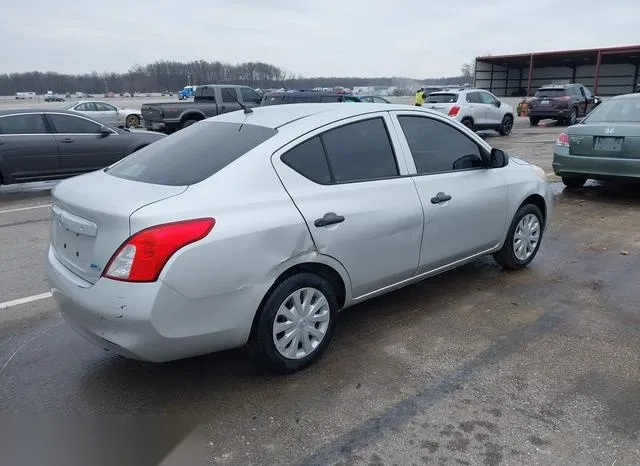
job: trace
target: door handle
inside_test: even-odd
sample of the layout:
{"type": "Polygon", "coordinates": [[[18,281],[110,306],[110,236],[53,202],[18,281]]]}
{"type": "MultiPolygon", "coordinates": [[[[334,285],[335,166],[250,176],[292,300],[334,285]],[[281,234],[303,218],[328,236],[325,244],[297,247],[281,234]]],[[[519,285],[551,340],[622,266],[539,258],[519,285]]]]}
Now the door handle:
{"type": "Polygon", "coordinates": [[[60,142],[65,143],[71,143],[75,141],[71,138],[63,138],[65,139],[61,139],[60,142]]]}
{"type": "Polygon", "coordinates": [[[449,195],[443,192],[439,192],[436,196],[431,198],[431,203],[434,204],[440,203],[448,201],[452,199],[452,196],[449,195]]]}
{"type": "Polygon", "coordinates": [[[344,216],[340,216],[333,212],[330,212],[325,214],[322,218],[316,219],[313,224],[317,227],[322,227],[343,222],[346,218],[344,216]]]}

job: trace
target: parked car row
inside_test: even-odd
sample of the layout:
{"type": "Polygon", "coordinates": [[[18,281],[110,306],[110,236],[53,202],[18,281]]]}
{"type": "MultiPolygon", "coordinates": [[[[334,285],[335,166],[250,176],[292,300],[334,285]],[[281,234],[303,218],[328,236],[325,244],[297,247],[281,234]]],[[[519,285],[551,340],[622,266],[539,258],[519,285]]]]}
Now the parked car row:
{"type": "MultiPolygon", "coordinates": [[[[247,345],[252,355],[272,372],[288,373],[307,367],[327,349],[340,310],[461,265],[489,254],[506,269],[521,269],[535,258],[553,210],[551,192],[542,169],[494,148],[459,121],[436,111],[407,105],[318,103],[268,106],[220,114],[161,139],[104,169],[65,180],[52,189],[51,239],[45,269],[61,313],[74,330],[99,347],[130,358],[161,362],[247,345]]],[[[211,105],[234,105],[224,100],[211,105]]]]}

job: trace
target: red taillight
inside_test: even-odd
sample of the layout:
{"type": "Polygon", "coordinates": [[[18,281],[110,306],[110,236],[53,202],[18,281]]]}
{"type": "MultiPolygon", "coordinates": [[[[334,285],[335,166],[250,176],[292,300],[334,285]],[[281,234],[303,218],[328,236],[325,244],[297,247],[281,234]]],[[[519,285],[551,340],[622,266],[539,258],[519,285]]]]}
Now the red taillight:
{"type": "Polygon", "coordinates": [[[570,99],[570,97],[568,96],[564,96],[556,98],[556,100],[565,101],[569,101],[570,99]]]}
{"type": "Polygon", "coordinates": [[[570,141],[569,137],[566,133],[562,132],[558,137],[555,144],[566,147],[570,147],[570,141]]]}
{"type": "Polygon", "coordinates": [[[455,105],[451,107],[448,113],[448,115],[451,117],[456,117],[460,110],[460,106],[455,105]]]}
{"type": "Polygon", "coordinates": [[[130,282],[151,282],[156,281],[166,263],[176,251],[191,243],[201,240],[211,231],[215,224],[215,218],[203,218],[158,225],[139,231],[129,238],[114,254],[105,268],[103,276],[111,279],[130,282]]]}

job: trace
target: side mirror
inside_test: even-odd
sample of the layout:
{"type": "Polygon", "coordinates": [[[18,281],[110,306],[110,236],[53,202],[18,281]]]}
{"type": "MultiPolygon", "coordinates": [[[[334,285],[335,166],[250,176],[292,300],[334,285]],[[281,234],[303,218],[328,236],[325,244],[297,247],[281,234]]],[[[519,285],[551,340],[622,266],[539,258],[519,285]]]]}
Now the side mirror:
{"type": "Polygon", "coordinates": [[[506,166],[507,162],[507,157],[503,150],[495,148],[494,147],[491,151],[489,162],[489,168],[500,168],[506,166]]]}
{"type": "Polygon", "coordinates": [[[110,135],[112,132],[109,128],[105,126],[101,126],[99,130],[99,133],[103,136],[105,137],[110,135]]]}
{"type": "Polygon", "coordinates": [[[499,99],[495,104],[495,106],[499,108],[500,106],[501,108],[501,102],[499,99]]]}

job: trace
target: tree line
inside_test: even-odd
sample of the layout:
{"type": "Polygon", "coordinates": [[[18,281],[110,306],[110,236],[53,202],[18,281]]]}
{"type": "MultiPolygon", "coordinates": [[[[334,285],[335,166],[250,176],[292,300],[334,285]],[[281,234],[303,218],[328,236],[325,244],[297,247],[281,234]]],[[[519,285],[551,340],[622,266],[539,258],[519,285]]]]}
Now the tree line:
{"type": "MultiPolygon", "coordinates": [[[[205,84],[205,83],[246,85],[255,88],[309,88],[342,86],[350,88],[357,86],[394,86],[410,88],[414,87],[415,79],[396,77],[363,78],[355,77],[321,77],[305,78],[287,72],[276,66],[261,62],[246,62],[235,65],[216,61],[212,62],[201,60],[185,63],[174,61],[161,60],[147,65],[136,65],[124,73],[109,73],[67,74],[52,72],[28,72],[4,74],[0,75],[0,95],[12,95],[18,92],[32,91],[41,94],[51,90],[55,93],[82,92],[92,94],[134,92],[155,92],[176,91],[189,84],[205,84]]],[[[463,83],[468,77],[468,70],[463,67],[462,76],[458,76],[423,80],[432,84],[463,83]]]]}

